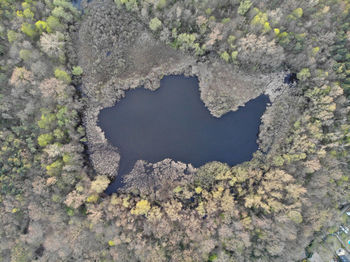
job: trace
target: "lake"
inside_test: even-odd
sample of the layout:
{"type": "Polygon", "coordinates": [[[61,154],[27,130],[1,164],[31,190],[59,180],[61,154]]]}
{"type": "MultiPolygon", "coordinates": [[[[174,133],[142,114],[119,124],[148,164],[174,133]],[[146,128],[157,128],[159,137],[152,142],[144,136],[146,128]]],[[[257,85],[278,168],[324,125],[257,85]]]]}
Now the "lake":
{"type": "Polygon", "coordinates": [[[262,95],[246,103],[245,107],[240,107],[237,111],[228,113],[219,118],[213,117],[200,99],[198,80],[196,77],[187,77],[183,76],[166,76],[161,81],[159,90],[152,91],[141,88],[134,89],[126,92],[126,96],[113,107],[102,109],[98,117],[98,124],[104,132],[107,140],[119,149],[121,157],[117,179],[107,188],[106,193],[115,192],[122,184],[122,176],[130,172],[137,160],[141,159],[153,163],[169,158],[186,163],[191,163],[195,168],[211,161],[218,161],[227,163],[231,166],[251,159],[254,152],[258,149],[257,140],[261,118],[269,101],[268,96],[262,95]]]}

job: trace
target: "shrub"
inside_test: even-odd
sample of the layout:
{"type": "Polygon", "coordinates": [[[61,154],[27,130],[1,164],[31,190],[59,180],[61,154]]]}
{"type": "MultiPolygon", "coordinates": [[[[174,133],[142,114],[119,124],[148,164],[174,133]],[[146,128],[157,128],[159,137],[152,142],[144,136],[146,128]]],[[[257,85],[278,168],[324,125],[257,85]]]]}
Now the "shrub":
{"type": "Polygon", "coordinates": [[[18,39],[18,33],[12,30],[8,30],[7,35],[9,43],[12,43],[18,39]]]}
{"type": "Polygon", "coordinates": [[[226,51],[222,53],[221,52],[220,57],[226,62],[228,62],[230,58],[230,56],[226,51]]]}
{"type": "Polygon", "coordinates": [[[230,171],[229,166],[225,164],[218,162],[210,162],[199,168],[197,173],[196,176],[196,183],[203,188],[209,189],[214,183],[216,179],[216,177],[224,177],[226,173],[230,171]]]}
{"type": "Polygon", "coordinates": [[[79,66],[73,66],[72,74],[75,76],[78,76],[82,75],[83,71],[83,69],[79,66]]]}
{"type": "Polygon", "coordinates": [[[150,208],[150,203],[146,200],[140,200],[136,205],[131,211],[132,214],[137,215],[146,215],[150,209],[151,207],[150,208]]]}
{"type": "Polygon", "coordinates": [[[31,38],[35,38],[33,37],[37,36],[37,34],[36,27],[32,24],[27,23],[23,23],[21,27],[21,31],[25,34],[31,38]]]}
{"type": "Polygon", "coordinates": [[[33,19],[34,17],[34,13],[28,8],[24,10],[23,13],[24,17],[28,18],[29,19],[33,19]]]}
{"type": "Polygon", "coordinates": [[[282,166],[284,163],[284,158],[281,156],[275,156],[273,160],[273,164],[276,166],[282,166]]]}
{"type": "Polygon", "coordinates": [[[108,241],[108,245],[111,247],[115,246],[115,242],[113,240],[109,240],[111,241],[108,241]]]}
{"type": "Polygon", "coordinates": [[[308,68],[304,68],[297,74],[297,78],[302,81],[304,81],[310,77],[311,77],[311,74],[309,69],[308,68]]]}
{"type": "Polygon", "coordinates": [[[267,23],[268,18],[267,14],[259,11],[257,15],[251,20],[251,24],[254,25],[264,25],[266,21],[267,23]]]}
{"type": "Polygon", "coordinates": [[[59,7],[55,7],[52,12],[52,15],[58,18],[60,18],[66,21],[66,22],[70,22],[74,19],[73,18],[72,14],[69,13],[65,11],[63,7],[61,6],[57,6],[59,7]]]}
{"type": "Polygon", "coordinates": [[[149,23],[149,26],[152,31],[156,31],[157,30],[162,26],[162,22],[156,17],[152,19],[151,19],[149,23]]]}
{"type": "Polygon", "coordinates": [[[51,143],[52,142],[54,137],[53,136],[52,134],[48,133],[46,134],[41,134],[38,138],[38,142],[39,146],[44,147],[51,143]]]}
{"type": "Polygon", "coordinates": [[[54,130],[54,135],[57,140],[63,140],[65,138],[66,134],[60,129],[58,128],[54,130]]]}
{"type": "Polygon", "coordinates": [[[53,0],[53,4],[56,6],[64,8],[68,10],[74,14],[78,14],[77,9],[72,5],[71,1],[61,0],[53,0]]]}
{"type": "Polygon", "coordinates": [[[321,49],[318,47],[314,47],[312,50],[312,53],[314,57],[319,51],[321,49]]]}
{"type": "Polygon", "coordinates": [[[49,16],[46,21],[49,29],[51,30],[49,31],[52,31],[61,30],[63,26],[60,22],[59,19],[53,16],[49,16]]]}
{"type": "Polygon", "coordinates": [[[221,23],[226,24],[230,22],[230,18],[223,18],[221,22],[221,23]]]}
{"type": "Polygon", "coordinates": [[[262,30],[266,33],[270,31],[271,29],[269,22],[265,22],[264,25],[264,30],[262,30]]]}
{"type": "Polygon", "coordinates": [[[233,48],[234,47],[234,43],[236,39],[237,38],[233,35],[231,35],[229,36],[227,41],[229,45],[233,48]]]}
{"type": "Polygon", "coordinates": [[[96,177],[96,181],[95,179],[91,184],[91,190],[99,194],[100,193],[102,193],[108,186],[110,182],[110,180],[105,176],[100,175],[96,177]]]}
{"type": "Polygon", "coordinates": [[[166,0],[159,0],[157,5],[157,9],[162,9],[166,6],[167,2],[166,0]]]}
{"type": "Polygon", "coordinates": [[[63,81],[64,83],[69,84],[71,82],[71,78],[68,73],[63,70],[62,70],[58,68],[57,68],[54,73],[55,77],[59,80],[63,81]]]}
{"type": "Polygon", "coordinates": [[[196,194],[200,194],[202,192],[202,188],[199,186],[195,188],[195,190],[196,194]]]}
{"type": "Polygon", "coordinates": [[[299,224],[303,221],[302,214],[301,216],[300,212],[296,211],[291,211],[288,213],[288,217],[294,222],[298,224],[299,224]]]}
{"type": "Polygon", "coordinates": [[[238,14],[241,14],[239,15],[244,16],[248,11],[252,5],[252,2],[249,0],[244,0],[240,2],[240,5],[238,9],[238,14]]]}
{"type": "Polygon", "coordinates": [[[39,22],[38,20],[35,24],[35,26],[40,33],[42,33],[44,31],[50,32],[51,31],[47,23],[47,22],[39,20],[39,22]]]}
{"type": "Polygon", "coordinates": [[[238,52],[239,51],[233,51],[231,54],[232,61],[236,62],[235,61],[237,60],[238,52]]]}
{"type": "Polygon", "coordinates": [[[93,194],[89,196],[86,200],[88,203],[96,203],[98,201],[99,197],[97,194],[93,194]]]}
{"type": "Polygon", "coordinates": [[[129,10],[129,11],[137,8],[137,0],[114,0],[115,4],[116,3],[119,8],[123,5],[125,5],[126,9],[129,10]]]}
{"type": "Polygon", "coordinates": [[[52,113],[48,113],[44,112],[45,113],[42,113],[40,120],[37,122],[39,127],[42,129],[51,129],[54,125],[56,121],[56,115],[52,113]]]}
{"type": "Polygon", "coordinates": [[[206,14],[209,15],[212,13],[212,9],[211,8],[207,8],[205,11],[206,14]]]}
{"type": "Polygon", "coordinates": [[[19,55],[22,60],[27,61],[28,61],[31,57],[32,52],[31,51],[26,49],[22,49],[21,51],[20,49],[19,55]]]}
{"type": "Polygon", "coordinates": [[[55,176],[60,175],[61,172],[63,167],[63,164],[61,160],[57,160],[51,164],[47,166],[46,167],[47,174],[50,176],[55,176]]]}
{"type": "Polygon", "coordinates": [[[68,164],[72,163],[73,159],[72,154],[66,153],[64,153],[62,158],[64,163],[67,164],[68,164]]]}
{"type": "Polygon", "coordinates": [[[297,18],[301,18],[303,14],[303,9],[301,8],[296,8],[292,13],[293,16],[297,18]]]}

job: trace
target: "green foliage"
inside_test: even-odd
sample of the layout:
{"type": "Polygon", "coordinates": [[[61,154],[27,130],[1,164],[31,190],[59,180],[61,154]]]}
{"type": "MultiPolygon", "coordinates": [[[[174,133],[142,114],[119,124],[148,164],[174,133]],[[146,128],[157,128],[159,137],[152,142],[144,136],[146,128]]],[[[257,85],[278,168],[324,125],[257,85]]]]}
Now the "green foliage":
{"type": "Polygon", "coordinates": [[[216,20],[215,16],[210,16],[209,18],[209,22],[215,22],[216,20]]]}
{"type": "Polygon", "coordinates": [[[72,154],[66,153],[64,153],[62,158],[64,163],[67,164],[68,164],[72,163],[73,159],[72,154]]]}
{"type": "Polygon", "coordinates": [[[57,194],[53,194],[51,198],[53,202],[57,203],[61,202],[61,196],[57,194]]]}
{"type": "Polygon", "coordinates": [[[21,27],[21,31],[28,36],[33,39],[34,38],[38,35],[38,31],[37,33],[36,28],[33,24],[25,23],[27,22],[23,23],[21,27]]]}
{"type": "Polygon", "coordinates": [[[234,35],[231,35],[229,36],[227,41],[231,48],[235,47],[234,46],[234,45],[236,38],[234,35]]]}
{"type": "Polygon", "coordinates": [[[210,162],[199,168],[195,179],[197,184],[202,187],[207,189],[212,187],[216,179],[216,177],[224,176],[230,170],[227,164],[225,164],[218,162],[210,162]]]}
{"type": "Polygon", "coordinates": [[[207,15],[211,15],[212,11],[212,9],[211,8],[207,8],[205,11],[205,12],[207,15]]]}
{"type": "Polygon", "coordinates": [[[273,160],[273,164],[276,166],[278,166],[278,167],[283,165],[284,163],[284,158],[281,156],[275,156],[273,160]]]}
{"type": "Polygon", "coordinates": [[[109,240],[108,243],[109,246],[111,247],[115,246],[115,242],[113,240],[109,240]]]}
{"type": "Polygon", "coordinates": [[[320,48],[318,47],[314,47],[312,50],[312,54],[313,56],[317,55],[318,51],[319,53],[320,48]]]}
{"type": "Polygon", "coordinates": [[[72,22],[73,20],[73,15],[70,13],[65,11],[63,7],[62,6],[58,6],[53,9],[52,14],[54,17],[62,19],[67,22],[72,22]]]}
{"type": "Polygon", "coordinates": [[[75,212],[73,208],[67,207],[66,210],[68,216],[74,216],[75,212]]]}
{"type": "Polygon", "coordinates": [[[163,9],[165,6],[166,8],[167,0],[159,0],[157,5],[157,9],[163,9]]]}
{"type": "Polygon", "coordinates": [[[31,7],[30,3],[33,1],[25,1],[21,3],[21,5],[23,9],[27,9],[31,7]]]}
{"type": "Polygon", "coordinates": [[[284,46],[285,45],[286,45],[290,42],[289,35],[287,32],[284,32],[280,33],[277,35],[279,43],[284,46]]]}
{"type": "Polygon", "coordinates": [[[120,8],[123,4],[127,10],[136,10],[137,6],[137,0],[114,0],[114,1],[117,5],[120,8]]]}
{"type": "Polygon", "coordinates": [[[53,142],[54,137],[53,136],[51,133],[47,133],[45,134],[41,134],[38,138],[38,144],[42,147],[44,147],[53,142]]]}
{"type": "Polygon", "coordinates": [[[183,189],[181,186],[180,186],[178,186],[174,188],[173,191],[175,193],[179,193],[184,190],[183,189]]]}
{"type": "Polygon", "coordinates": [[[102,175],[98,175],[95,180],[91,183],[91,190],[96,193],[98,194],[103,192],[108,186],[110,182],[110,181],[107,176],[102,175]]]}
{"type": "Polygon", "coordinates": [[[263,28],[263,32],[266,33],[272,30],[271,29],[269,22],[265,22],[263,28]]]}
{"type": "Polygon", "coordinates": [[[195,193],[198,194],[199,194],[204,190],[199,186],[195,188],[195,193]]]}
{"type": "Polygon", "coordinates": [[[79,66],[73,66],[72,73],[74,76],[78,76],[82,75],[83,71],[83,69],[79,66]]]}
{"type": "Polygon", "coordinates": [[[297,74],[297,78],[302,81],[305,81],[312,76],[311,75],[309,68],[304,68],[297,74]]]}
{"type": "Polygon", "coordinates": [[[149,23],[149,26],[152,31],[156,31],[157,30],[162,26],[162,22],[156,17],[152,19],[151,19],[149,23]]]}
{"type": "Polygon", "coordinates": [[[24,61],[28,61],[31,57],[32,53],[31,51],[26,49],[21,49],[23,50],[20,50],[19,54],[20,58],[24,61]]]}
{"type": "Polygon", "coordinates": [[[257,9],[255,10],[259,11],[257,13],[251,21],[251,25],[252,25],[262,30],[263,33],[267,33],[267,32],[271,31],[270,23],[268,22],[268,18],[267,13],[262,12],[257,9]]]}
{"type": "Polygon", "coordinates": [[[195,34],[187,34],[183,33],[179,35],[178,38],[179,43],[183,45],[185,44],[191,46],[193,45],[196,39],[196,38],[195,34]]]}
{"type": "Polygon", "coordinates": [[[50,176],[56,176],[60,175],[63,167],[63,163],[62,160],[59,159],[55,161],[51,164],[47,166],[46,167],[46,173],[50,176]]]}
{"type": "Polygon", "coordinates": [[[230,56],[226,51],[222,53],[221,52],[220,56],[225,62],[229,62],[230,56]]]}
{"type": "Polygon", "coordinates": [[[64,83],[69,84],[71,82],[71,78],[69,74],[63,70],[62,70],[58,68],[57,68],[54,73],[55,77],[59,80],[63,81],[64,83]]]}
{"type": "Polygon", "coordinates": [[[46,21],[47,24],[49,29],[53,31],[60,30],[62,30],[63,26],[60,22],[58,18],[54,16],[49,16],[46,21]]]}
{"type": "Polygon", "coordinates": [[[97,202],[99,198],[98,194],[93,194],[89,196],[86,200],[88,203],[96,203],[97,202]]]}
{"type": "Polygon", "coordinates": [[[231,54],[232,61],[235,62],[237,61],[238,51],[233,51],[231,54]]]}
{"type": "Polygon", "coordinates": [[[151,207],[149,202],[147,201],[149,200],[139,200],[141,201],[137,202],[136,207],[131,210],[131,214],[138,215],[146,215],[150,209],[151,207]]]}
{"type": "Polygon", "coordinates": [[[53,0],[53,4],[58,7],[61,7],[73,14],[76,15],[78,14],[78,12],[76,8],[72,5],[71,1],[63,0],[53,0]]]}
{"type": "Polygon", "coordinates": [[[200,55],[204,53],[205,47],[205,45],[200,46],[200,44],[195,42],[197,38],[196,35],[197,34],[189,34],[183,33],[178,35],[177,36],[177,37],[173,43],[172,42],[172,46],[175,48],[178,48],[182,50],[194,50],[196,54],[196,55],[200,55]]]}
{"type": "Polygon", "coordinates": [[[268,18],[267,14],[260,11],[259,11],[257,15],[251,20],[251,24],[257,26],[255,25],[259,25],[263,26],[268,19],[268,18]]]}
{"type": "Polygon", "coordinates": [[[215,254],[211,254],[209,257],[209,261],[212,262],[216,261],[217,259],[217,254],[213,253],[215,254]]]}
{"type": "Polygon", "coordinates": [[[221,22],[221,23],[226,24],[230,22],[232,20],[229,18],[223,18],[221,22]]]}
{"type": "Polygon", "coordinates": [[[56,129],[55,129],[53,133],[55,138],[60,141],[62,141],[66,136],[65,132],[58,128],[56,129]]]}
{"type": "Polygon", "coordinates": [[[55,126],[56,122],[56,115],[52,113],[46,112],[44,111],[41,116],[40,120],[38,122],[38,126],[43,129],[49,130],[53,128],[55,126]]]}
{"type": "Polygon", "coordinates": [[[303,221],[302,214],[301,216],[300,212],[296,211],[290,211],[288,214],[288,216],[291,220],[297,224],[299,224],[303,221]]]}
{"type": "Polygon", "coordinates": [[[38,20],[35,24],[35,26],[40,33],[45,32],[43,31],[50,32],[51,32],[51,29],[49,27],[47,22],[39,20],[39,22],[38,20]]]}
{"type": "MultiPolygon", "coordinates": [[[[108,198],[101,199],[102,205],[95,204],[109,181],[106,177],[91,181],[76,163],[81,160],[79,140],[83,133],[83,128],[76,128],[79,119],[73,96],[58,104],[55,96],[49,105],[39,99],[30,99],[33,90],[25,88],[26,99],[8,96],[7,84],[10,71],[15,63],[24,63],[16,59],[10,63],[1,63],[0,72],[2,90],[0,95],[1,113],[7,118],[1,120],[1,126],[11,131],[0,135],[0,194],[7,194],[2,199],[10,207],[5,216],[19,217],[27,208],[19,196],[21,188],[16,181],[35,187],[36,192],[42,186],[50,195],[39,200],[50,213],[69,197],[74,198],[72,202],[87,201],[88,219],[77,217],[68,221],[72,235],[80,232],[76,225],[94,225],[94,220],[102,219],[108,227],[118,226],[116,239],[102,233],[97,244],[110,249],[131,261],[136,260],[130,253],[138,242],[132,240],[132,232],[137,232],[139,238],[148,240],[142,243],[145,250],[155,250],[158,260],[165,261],[175,252],[179,258],[183,250],[187,260],[202,258],[210,261],[235,259],[248,260],[294,259],[285,258],[284,248],[297,237],[300,228],[308,227],[308,236],[312,236],[314,227],[318,232],[336,210],[332,206],[348,198],[343,196],[348,186],[349,175],[341,169],[349,162],[342,158],[339,166],[336,159],[345,155],[350,138],[342,135],[346,131],[338,127],[340,121],[344,126],[348,119],[342,119],[344,110],[341,100],[336,98],[334,90],[328,87],[318,92],[300,92],[306,89],[315,90],[315,86],[333,85],[321,82],[326,78],[330,82],[336,79],[342,87],[349,87],[350,66],[347,36],[349,25],[334,23],[341,14],[349,15],[343,0],[339,9],[336,2],[325,2],[307,9],[308,17],[293,11],[293,19],[315,17],[315,21],[310,21],[311,30],[300,21],[288,23],[283,16],[279,22],[268,8],[282,2],[259,3],[259,7],[272,17],[271,21],[264,20],[264,13],[249,6],[246,11],[244,5],[252,2],[245,0],[228,1],[224,3],[193,1],[186,2],[186,10],[190,10],[194,15],[188,19],[182,14],[174,22],[168,13],[178,1],[155,1],[117,0],[129,10],[139,5],[146,13],[145,20],[156,15],[161,20],[165,29],[175,32],[166,40],[173,41],[174,47],[203,53],[204,44],[215,30],[199,31],[194,22],[197,15],[202,15],[206,7],[211,6],[215,12],[208,8],[207,15],[214,14],[209,21],[224,17],[236,19],[231,11],[238,7],[238,14],[253,18],[253,28],[246,27],[228,28],[224,25],[217,30],[219,35],[224,37],[234,31],[236,36],[217,43],[207,51],[219,54],[226,61],[236,61],[243,42],[240,38],[253,33],[260,37],[262,33],[272,32],[266,38],[274,49],[274,40],[284,48],[287,59],[283,61],[287,67],[298,69],[308,66],[299,72],[298,77],[310,81],[310,85],[301,81],[296,88],[300,88],[299,94],[313,100],[308,106],[302,107],[304,114],[289,130],[287,140],[279,139],[280,145],[265,155],[258,153],[251,161],[232,168],[220,163],[209,164],[199,169],[194,184],[181,183],[173,190],[167,191],[167,185],[160,185],[160,191],[139,195],[136,191],[129,195],[119,194],[114,203],[118,214],[106,215],[106,209],[110,209],[108,198]],[[48,106],[51,110],[43,111],[38,126],[46,133],[38,138],[38,130],[27,125],[34,118],[23,116],[26,100],[36,107],[48,106]],[[329,59],[326,41],[316,41],[320,29],[326,38],[328,25],[334,32],[340,26],[344,32],[336,35],[337,46],[329,59]],[[314,172],[305,198],[301,199],[299,183],[303,184],[307,165],[312,166],[312,160],[323,169],[314,172]],[[58,176],[49,178],[47,185],[37,185],[39,171],[40,161],[49,175],[58,176]],[[185,226],[190,224],[200,236],[189,236],[185,226]],[[143,230],[144,214],[155,225],[143,230]],[[171,251],[168,245],[160,245],[168,238],[174,239],[171,251]],[[318,181],[330,188],[335,185],[337,189],[318,189],[318,181]],[[15,123],[20,123],[24,131],[15,130],[15,123]],[[47,148],[38,151],[35,141],[47,148]],[[312,55],[307,65],[302,60],[308,55],[312,55]],[[271,170],[287,164],[274,174],[271,170]],[[13,99],[16,106],[6,108],[13,99]],[[55,144],[69,141],[67,146],[55,144]],[[77,189],[69,194],[71,188],[67,184],[77,189]],[[237,224],[239,228],[232,228],[232,223],[237,224]],[[12,200],[8,192],[17,197],[12,200]],[[296,51],[301,52],[300,56],[294,56],[296,51]],[[324,154],[325,159],[315,159],[324,154]],[[327,25],[323,28],[323,16],[327,25]],[[64,175],[59,177],[64,168],[64,175]],[[292,220],[296,225],[290,226],[292,220]],[[75,185],[78,179],[83,180],[75,185]],[[333,165],[338,169],[334,172],[333,165]]],[[[37,19],[44,19],[50,8],[55,10],[57,17],[53,16],[35,23],[35,29],[38,33],[60,30],[71,25],[56,10],[63,11],[74,18],[70,2],[57,1],[45,1],[45,9],[34,13],[37,19]]],[[[37,246],[35,242],[29,249],[24,245],[19,248],[9,242],[12,256],[12,261],[32,261],[31,256],[37,246]]],[[[5,19],[15,13],[21,3],[5,0],[0,0],[0,16],[5,19]],[[8,7],[10,2],[16,9],[8,7]]],[[[22,36],[14,31],[13,42],[18,41],[19,56],[24,60],[30,59],[29,51],[38,47],[38,43],[32,43],[31,47],[23,45],[17,40],[22,36]]],[[[50,67],[72,68],[72,75],[81,75],[82,71],[68,65],[58,65],[58,60],[38,58],[50,67]]],[[[4,22],[7,28],[18,28],[18,21],[30,22],[32,15],[23,11],[20,18],[14,16],[13,23],[4,22]]],[[[22,4],[22,9],[33,10],[43,4],[26,0],[22,4]]],[[[70,72],[62,71],[54,76],[70,83],[70,72]]],[[[95,260],[104,261],[111,257],[107,251],[101,250],[101,258],[95,260]]],[[[68,216],[74,216],[74,210],[67,207],[66,212],[68,216]]],[[[3,42],[3,52],[7,52],[9,45],[3,42]]],[[[6,37],[6,31],[0,29],[0,37],[6,37]]],[[[27,216],[14,225],[20,225],[27,220],[27,216]]],[[[39,198],[31,197],[36,207],[39,198]]],[[[31,114],[36,117],[40,112],[34,110],[31,114]]],[[[197,60],[206,62],[207,56],[197,60]]],[[[64,224],[57,215],[58,224],[64,224]]],[[[251,48],[259,48],[258,42],[251,48]]],[[[11,233],[5,232],[11,241],[11,233]]],[[[69,258],[61,256],[63,261],[69,258]]]]}
{"type": "Polygon", "coordinates": [[[33,19],[34,17],[34,13],[28,8],[23,11],[23,16],[27,18],[28,19],[33,19]]]}
{"type": "Polygon", "coordinates": [[[249,0],[242,0],[240,3],[238,10],[238,14],[241,14],[239,15],[244,16],[248,11],[251,7],[252,6],[252,2],[249,0]]]}
{"type": "Polygon", "coordinates": [[[14,42],[18,39],[18,33],[12,30],[8,30],[7,35],[9,43],[13,43],[14,42]]]}
{"type": "Polygon", "coordinates": [[[303,15],[303,9],[301,8],[296,8],[292,13],[293,16],[297,18],[301,18],[303,15]]]}

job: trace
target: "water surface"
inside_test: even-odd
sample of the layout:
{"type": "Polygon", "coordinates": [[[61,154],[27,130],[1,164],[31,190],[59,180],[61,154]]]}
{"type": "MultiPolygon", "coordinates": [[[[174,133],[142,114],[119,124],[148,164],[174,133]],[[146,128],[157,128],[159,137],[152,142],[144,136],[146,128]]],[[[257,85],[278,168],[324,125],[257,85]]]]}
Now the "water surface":
{"type": "Polygon", "coordinates": [[[264,94],[248,102],[245,106],[234,112],[230,112],[219,118],[213,117],[200,99],[198,81],[196,77],[174,76],[166,76],[161,81],[161,86],[156,92],[140,88],[126,92],[126,97],[112,107],[101,110],[98,123],[104,132],[106,137],[111,144],[119,148],[121,156],[120,165],[117,178],[105,192],[109,193],[114,192],[121,184],[122,175],[130,172],[137,160],[141,159],[153,163],[169,158],[186,163],[191,163],[195,168],[211,161],[219,161],[234,165],[251,159],[253,154],[258,148],[257,139],[261,116],[264,112],[269,99],[264,94]]]}

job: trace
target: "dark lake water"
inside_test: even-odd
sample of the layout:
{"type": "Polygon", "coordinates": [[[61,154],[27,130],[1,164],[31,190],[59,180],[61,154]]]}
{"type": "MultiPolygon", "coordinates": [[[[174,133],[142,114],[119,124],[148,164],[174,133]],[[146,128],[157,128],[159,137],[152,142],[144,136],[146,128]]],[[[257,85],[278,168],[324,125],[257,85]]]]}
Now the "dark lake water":
{"type": "Polygon", "coordinates": [[[113,193],[122,183],[122,175],[129,173],[137,160],[141,159],[153,163],[169,158],[191,164],[196,168],[210,161],[219,161],[234,165],[251,159],[254,152],[258,149],[257,138],[261,117],[269,100],[266,95],[262,95],[255,99],[248,102],[245,106],[234,112],[230,112],[219,118],[212,117],[200,98],[198,82],[197,77],[173,76],[166,76],[161,81],[161,87],[155,91],[151,91],[141,88],[127,91],[125,98],[112,107],[101,110],[98,118],[100,126],[111,144],[120,148],[121,160],[117,178],[109,187],[105,193],[113,193]]]}

